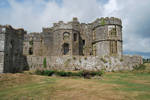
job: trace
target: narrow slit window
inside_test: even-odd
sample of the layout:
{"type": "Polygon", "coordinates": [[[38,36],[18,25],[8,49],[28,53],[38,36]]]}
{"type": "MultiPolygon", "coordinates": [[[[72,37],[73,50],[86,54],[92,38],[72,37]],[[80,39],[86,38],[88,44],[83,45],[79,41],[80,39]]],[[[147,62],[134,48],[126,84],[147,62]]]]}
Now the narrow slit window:
{"type": "Polygon", "coordinates": [[[77,33],[74,33],[74,41],[77,41],[77,33]]]}

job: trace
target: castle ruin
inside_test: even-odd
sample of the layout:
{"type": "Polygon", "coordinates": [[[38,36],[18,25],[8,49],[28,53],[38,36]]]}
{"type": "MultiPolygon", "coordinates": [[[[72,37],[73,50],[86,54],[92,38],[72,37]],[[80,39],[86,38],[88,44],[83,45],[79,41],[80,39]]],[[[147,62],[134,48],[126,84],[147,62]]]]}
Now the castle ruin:
{"type": "Polygon", "coordinates": [[[85,69],[90,70],[95,70],[106,69],[107,71],[118,70],[124,70],[124,69],[128,70],[133,69],[134,66],[142,63],[142,57],[138,56],[127,56],[123,55],[123,49],[122,44],[123,46],[122,33],[122,23],[120,19],[112,17],[110,18],[107,17],[105,18],[96,19],[94,22],[86,24],[87,23],[80,23],[76,17],[71,21],[65,24],[62,20],[57,23],[54,23],[52,27],[48,28],[43,28],[43,31],[40,33],[32,33],[28,34],[22,29],[14,29],[10,26],[6,25],[7,26],[0,26],[0,72],[13,72],[22,70],[27,66],[31,69],[35,69],[43,66],[43,62],[45,58],[47,63],[47,67],[51,69],[64,70],[81,70],[85,69]]]}

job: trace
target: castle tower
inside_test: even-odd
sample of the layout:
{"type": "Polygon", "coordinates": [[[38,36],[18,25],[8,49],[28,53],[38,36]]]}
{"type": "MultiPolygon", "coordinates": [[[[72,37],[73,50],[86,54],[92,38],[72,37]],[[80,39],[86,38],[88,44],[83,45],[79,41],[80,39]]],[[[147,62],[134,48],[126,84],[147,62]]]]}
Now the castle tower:
{"type": "Polygon", "coordinates": [[[24,34],[26,34],[26,32],[22,29],[13,29],[11,26],[7,25],[5,26],[0,26],[0,73],[7,72],[15,72],[23,70],[24,64],[24,58],[22,54],[23,54],[23,44],[24,34]]]}
{"type": "Polygon", "coordinates": [[[122,55],[122,23],[120,19],[112,17],[110,18],[106,17],[106,18],[97,19],[94,23],[93,21],[93,40],[92,44],[93,50],[93,55],[98,56],[105,56],[107,55],[112,56],[116,56],[121,57],[122,55]]]}
{"type": "Polygon", "coordinates": [[[53,30],[53,55],[59,56],[66,55],[79,55],[79,44],[80,28],[80,23],[79,23],[77,18],[73,18],[73,21],[66,23],[62,22],[64,21],[59,21],[58,23],[54,23],[53,30]]]}

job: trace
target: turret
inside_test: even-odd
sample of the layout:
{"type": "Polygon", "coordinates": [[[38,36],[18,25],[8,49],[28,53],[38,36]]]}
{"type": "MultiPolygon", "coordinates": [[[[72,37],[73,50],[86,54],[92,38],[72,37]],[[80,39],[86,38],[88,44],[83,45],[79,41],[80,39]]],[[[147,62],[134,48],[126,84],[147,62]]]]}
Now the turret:
{"type": "Polygon", "coordinates": [[[107,55],[111,56],[115,55],[116,56],[120,56],[121,58],[122,52],[122,23],[120,19],[112,17],[111,18],[105,17],[107,18],[102,18],[98,19],[92,23],[93,25],[92,30],[93,28],[93,55],[98,56],[103,56],[107,55]]]}

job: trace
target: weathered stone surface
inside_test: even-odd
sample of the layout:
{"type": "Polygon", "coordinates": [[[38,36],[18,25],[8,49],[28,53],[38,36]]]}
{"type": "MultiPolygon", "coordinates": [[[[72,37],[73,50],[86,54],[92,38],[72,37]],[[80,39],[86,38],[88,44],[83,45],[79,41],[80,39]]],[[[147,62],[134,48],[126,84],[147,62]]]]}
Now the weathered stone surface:
{"type": "Polygon", "coordinates": [[[143,63],[142,61],[142,57],[140,56],[123,56],[123,58],[121,59],[117,57],[109,57],[107,56],[103,57],[95,56],[97,57],[91,56],[60,56],[62,57],[54,56],[48,56],[44,57],[40,56],[27,56],[28,63],[30,67],[30,69],[43,68],[43,62],[44,58],[46,58],[47,66],[48,69],[66,70],[97,70],[101,70],[103,69],[107,71],[113,71],[128,70],[132,70],[135,66],[143,63]]]}
{"type": "Polygon", "coordinates": [[[122,23],[120,19],[112,17],[111,18],[105,17],[107,18],[97,18],[94,22],[86,24],[87,23],[80,23],[77,18],[73,18],[73,20],[67,23],[65,23],[62,21],[53,24],[53,27],[49,28],[43,28],[43,30],[40,34],[36,32],[28,34],[22,29],[15,29],[8,25],[4,26],[0,26],[0,73],[5,72],[15,72],[23,70],[25,66],[29,66],[31,70],[43,66],[43,60],[46,58],[48,68],[52,69],[63,70],[84,70],[82,69],[91,70],[99,70],[104,69],[107,71],[128,70],[132,70],[135,65],[142,63],[142,58],[139,56],[125,56],[121,53],[123,52],[122,45],[122,23]]]}
{"type": "Polygon", "coordinates": [[[24,47],[24,53],[25,55],[44,56],[56,56],[71,55],[90,56],[90,55],[97,56],[101,56],[101,57],[112,54],[117,56],[120,57],[122,56],[122,24],[120,19],[114,18],[105,18],[97,19],[97,20],[93,22],[88,24],[82,23],[80,24],[77,18],[73,18],[72,22],[65,23],[62,21],[57,22],[59,23],[54,23],[53,27],[49,28],[43,28],[43,32],[39,33],[32,33],[28,34],[25,36],[24,47]],[[29,55],[29,52],[32,48],[33,53],[29,55]],[[30,43],[32,40],[33,44],[31,45],[30,43]],[[113,45],[114,42],[116,42],[116,45],[113,45]],[[110,47],[111,43],[112,45],[110,49],[110,47]],[[116,52],[111,52],[114,51],[116,52]]]}
{"type": "Polygon", "coordinates": [[[21,71],[23,69],[23,65],[22,65],[24,61],[23,58],[24,58],[23,55],[23,48],[24,34],[26,34],[26,32],[22,29],[13,29],[11,26],[7,25],[5,26],[0,26],[1,31],[0,34],[0,72],[14,72],[21,71]]]}

